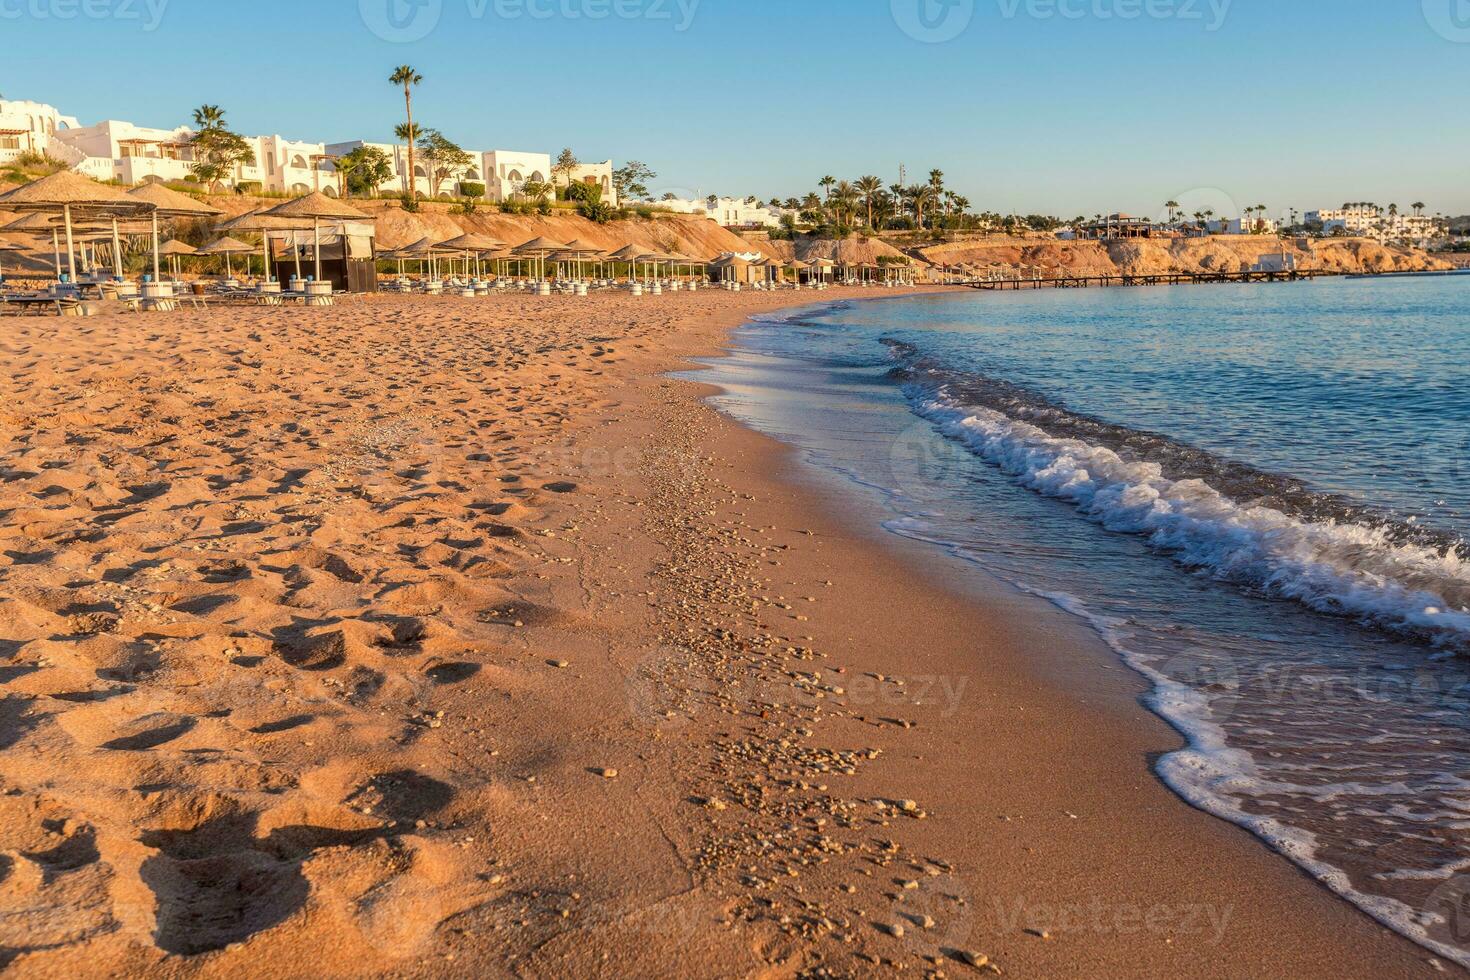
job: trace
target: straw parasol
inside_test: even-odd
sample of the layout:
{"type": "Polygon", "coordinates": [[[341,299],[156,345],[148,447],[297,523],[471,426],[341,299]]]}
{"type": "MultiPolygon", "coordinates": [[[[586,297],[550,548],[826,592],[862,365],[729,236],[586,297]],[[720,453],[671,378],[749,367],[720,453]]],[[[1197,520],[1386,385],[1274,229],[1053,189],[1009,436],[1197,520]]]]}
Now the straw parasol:
{"type": "Polygon", "coordinates": [[[772,258],[766,257],[754,265],[766,270],[766,277],[768,282],[777,281],[781,278],[779,270],[784,269],[784,264],[772,258]],[[776,270],[773,274],[772,270],[776,270]]]}
{"type": "Polygon", "coordinates": [[[179,272],[178,257],[197,254],[198,250],[192,246],[176,239],[171,239],[158,246],[158,254],[174,258],[173,273],[177,278],[179,272]]]}
{"type": "Polygon", "coordinates": [[[567,249],[566,245],[552,240],[543,236],[531,240],[515,247],[512,251],[517,254],[529,256],[541,260],[541,279],[545,278],[544,260],[548,253],[563,251],[567,249]]]}
{"type": "Polygon", "coordinates": [[[476,261],[477,271],[480,257],[482,253],[495,251],[507,244],[498,240],[473,233],[465,233],[453,239],[441,243],[437,246],[440,250],[463,251],[466,261],[466,274],[468,274],[468,265],[469,259],[472,253],[476,261]]]}
{"type": "Polygon", "coordinates": [[[154,206],[151,214],[153,253],[153,273],[155,281],[160,278],[160,239],[158,221],[160,215],[167,217],[197,217],[216,216],[222,214],[221,210],[187,195],[172,190],[159,183],[145,183],[128,191],[127,196],[154,206]]]}
{"type": "Polygon", "coordinates": [[[50,234],[53,246],[53,270],[59,280],[61,274],[60,241],[60,222],[39,213],[32,213],[0,227],[0,231],[11,233],[24,233],[38,235],[50,234]]]}
{"type": "MultiPolygon", "coordinates": [[[[102,184],[73,171],[63,170],[22,186],[0,197],[0,205],[4,210],[58,212],[62,215],[68,250],[68,265],[71,278],[75,280],[75,261],[72,228],[73,215],[118,214],[140,214],[153,208],[151,204],[128,196],[125,192],[102,184]]],[[[117,248],[116,263],[121,266],[120,244],[117,248]]]]}
{"type": "MultiPolygon", "coordinates": [[[[0,240],[0,254],[12,251],[26,251],[27,247],[16,243],[0,240]]],[[[0,268],[0,282],[3,282],[3,268],[0,268]]]]}
{"type": "Polygon", "coordinates": [[[313,223],[315,272],[314,279],[321,281],[320,223],[322,219],[342,221],[371,221],[372,217],[338,200],[319,192],[293,200],[264,212],[267,216],[298,219],[311,219],[313,223]]]}
{"type": "MultiPolygon", "coordinates": [[[[424,237],[419,240],[397,250],[397,254],[401,258],[417,259],[421,261],[432,263],[434,254],[439,247],[438,243],[430,237],[424,237]]],[[[432,268],[425,267],[422,271],[432,279],[434,274],[432,268]]]]}
{"type": "Polygon", "coordinates": [[[197,254],[204,255],[222,254],[226,257],[227,271],[227,276],[232,277],[232,269],[230,263],[230,255],[235,254],[254,252],[252,246],[228,236],[224,236],[197,250],[197,254]]]}
{"type": "Polygon", "coordinates": [[[629,283],[633,282],[636,277],[636,263],[645,253],[645,249],[630,243],[610,254],[608,258],[615,262],[625,262],[630,264],[629,283]]]}
{"type": "Polygon", "coordinates": [[[585,256],[594,255],[599,251],[597,247],[575,239],[565,245],[564,251],[569,253],[577,268],[577,277],[580,281],[582,274],[582,264],[585,256]]]}
{"type": "Polygon", "coordinates": [[[270,216],[266,207],[260,207],[244,213],[219,225],[219,230],[223,232],[245,231],[261,233],[262,239],[262,250],[266,265],[266,280],[271,282],[270,267],[271,258],[270,231],[291,233],[296,279],[301,279],[300,254],[296,247],[295,233],[312,229],[312,223],[304,219],[294,219],[270,216]]]}

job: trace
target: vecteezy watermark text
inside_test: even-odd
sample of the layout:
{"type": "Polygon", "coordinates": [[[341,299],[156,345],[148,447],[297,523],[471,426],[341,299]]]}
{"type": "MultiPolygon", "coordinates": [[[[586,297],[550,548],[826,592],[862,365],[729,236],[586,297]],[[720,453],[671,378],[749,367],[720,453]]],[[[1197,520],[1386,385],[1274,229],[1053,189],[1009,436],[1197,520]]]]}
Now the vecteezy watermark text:
{"type": "MultiPolygon", "coordinates": [[[[668,24],[676,32],[686,32],[692,25],[703,0],[452,0],[462,4],[465,15],[471,22],[528,20],[537,21],[565,20],[569,21],[636,20],[668,24]]],[[[391,43],[411,43],[425,38],[440,25],[447,0],[358,0],[361,20],[375,36],[391,43]]]]}
{"type": "Polygon", "coordinates": [[[1079,934],[1110,935],[1199,936],[1207,945],[1216,945],[1225,937],[1234,907],[1191,902],[1142,904],[1129,902],[1111,902],[1095,897],[1089,901],[1051,903],[1030,901],[1023,897],[1010,900],[992,895],[992,910],[1002,932],[1016,932],[1023,929],[1050,935],[1079,934]]]}
{"type": "Polygon", "coordinates": [[[1456,43],[1470,43],[1470,0],[1422,0],[1422,7],[1425,20],[1434,31],[1446,40],[1456,43]]]}
{"type": "MultiPolygon", "coordinates": [[[[1211,33],[1223,27],[1234,0],[993,0],[1001,19],[1009,21],[1024,18],[1038,21],[1095,19],[1128,21],[1142,19],[1199,22],[1211,33]]],[[[890,0],[891,15],[896,25],[911,38],[924,43],[942,43],[956,39],[969,29],[977,11],[978,0],[890,0]]]]}
{"type": "Polygon", "coordinates": [[[0,21],[36,20],[40,21],[107,20],[138,23],[144,32],[152,32],[160,26],[169,4],[170,0],[0,0],[0,21]]]}
{"type": "Polygon", "coordinates": [[[1193,21],[1203,22],[1206,31],[1216,32],[1223,26],[1234,0],[996,0],[1003,17],[1008,20],[1021,16],[1039,20],[1061,19],[1068,20],[1135,20],[1139,19],[1193,21]]]}

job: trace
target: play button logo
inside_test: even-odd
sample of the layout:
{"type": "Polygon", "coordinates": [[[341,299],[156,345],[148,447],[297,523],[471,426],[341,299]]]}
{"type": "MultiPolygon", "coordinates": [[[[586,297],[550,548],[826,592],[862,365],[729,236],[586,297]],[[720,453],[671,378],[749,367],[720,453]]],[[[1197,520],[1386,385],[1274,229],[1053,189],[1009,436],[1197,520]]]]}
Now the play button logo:
{"type": "Polygon", "coordinates": [[[442,0],[359,0],[358,6],[361,18],[366,27],[377,37],[389,43],[410,43],[423,39],[437,27],[442,13],[442,0]]]}

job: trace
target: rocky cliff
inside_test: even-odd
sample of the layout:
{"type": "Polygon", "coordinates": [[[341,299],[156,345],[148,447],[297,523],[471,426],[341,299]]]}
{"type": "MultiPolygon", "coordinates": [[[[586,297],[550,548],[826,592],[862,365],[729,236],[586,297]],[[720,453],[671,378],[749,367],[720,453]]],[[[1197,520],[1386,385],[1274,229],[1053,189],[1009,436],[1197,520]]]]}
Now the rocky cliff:
{"type": "Polygon", "coordinates": [[[1419,250],[1387,246],[1365,239],[1283,240],[1260,236],[1212,236],[1186,239],[1144,239],[1101,243],[1001,237],[960,241],[918,248],[915,252],[932,265],[955,267],[982,275],[993,273],[1048,277],[1059,275],[1093,276],[1127,274],[1242,272],[1279,262],[1283,253],[1293,257],[1297,268],[1356,273],[1435,270],[1449,268],[1448,263],[1419,250]]]}

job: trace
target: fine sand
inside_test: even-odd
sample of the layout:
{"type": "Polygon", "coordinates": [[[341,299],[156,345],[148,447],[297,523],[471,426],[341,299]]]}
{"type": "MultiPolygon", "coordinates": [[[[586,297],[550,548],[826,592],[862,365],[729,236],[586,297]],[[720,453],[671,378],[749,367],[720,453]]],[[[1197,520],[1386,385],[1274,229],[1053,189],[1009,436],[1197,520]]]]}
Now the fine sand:
{"type": "Polygon", "coordinates": [[[873,517],[765,440],[706,408],[701,386],[665,376],[688,355],[711,352],[746,314],[793,302],[793,296],[710,292],[649,297],[351,298],[331,309],[254,308],[3,321],[0,505],[0,965],[21,976],[583,976],[1007,975],[1390,976],[1434,973],[1430,957],[1335,898],[1248,835],[1181,804],[1150,773],[1151,760],[1180,739],[1136,704],[1142,685],[1080,624],[873,532],[873,517]]]}

